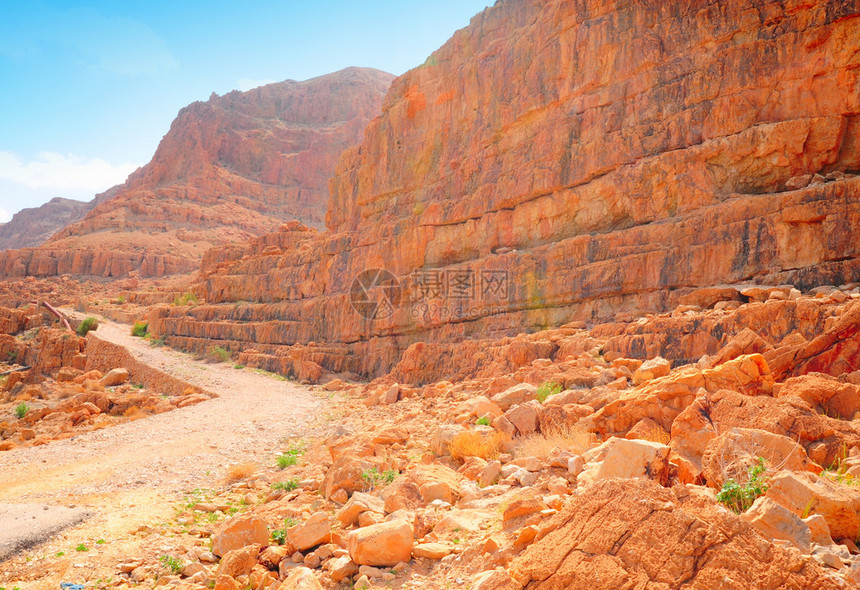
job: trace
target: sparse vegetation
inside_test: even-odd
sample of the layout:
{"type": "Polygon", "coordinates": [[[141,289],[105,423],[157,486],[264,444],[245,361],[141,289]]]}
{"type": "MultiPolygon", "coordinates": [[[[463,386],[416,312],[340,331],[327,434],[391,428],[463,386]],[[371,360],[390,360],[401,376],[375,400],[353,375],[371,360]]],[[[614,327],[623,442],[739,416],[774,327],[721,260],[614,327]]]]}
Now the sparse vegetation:
{"type": "Polygon", "coordinates": [[[79,336],[84,337],[90,331],[96,330],[98,327],[98,319],[91,316],[84,319],[78,326],[76,331],[79,336]]]}
{"type": "Polygon", "coordinates": [[[365,489],[366,491],[372,490],[381,485],[391,484],[399,473],[395,470],[392,469],[379,472],[375,466],[361,473],[361,477],[364,483],[365,489]]]}
{"type": "Polygon", "coordinates": [[[18,357],[18,351],[14,350],[7,352],[7,361],[10,363],[14,363],[17,361],[18,357]]]}
{"type": "Polygon", "coordinates": [[[733,479],[726,480],[717,496],[717,500],[733,511],[739,514],[750,508],[755,500],[767,491],[768,485],[765,477],[766,467],[764,458],[759,457],[756,463],[748,468],[748,481],[742,485],[733,479]]]}
{"type": "Polygon", "coordinates": [[[257,472],[258,466],[254,463],[248,462],[234,465],[229,467],[226,479],[230,483],[242,480],[252,476],[257,472]]]}
{"type": "Polygon", "coordinates": [[[279,469],[283,469],[297,464],[299,459],[305,451],[301,446],[293,446],[277,457],[276,462],[279,469]]]}
{"type": "Polygon", "coordinates": [[[85,552],[89,551],[88,547],[83,543],[81,543],[75,547],[75,550],[79,552],[85,552]]]}
{"type": "Polygon", "coordinates": [[[554,449],[561,449],[580,454],[592,446],[592,435],[582,428],[575,425],[563,425],[553,428],[548,428],[543,432],[530,435],[519,439],[514,450],[515,455],[523,457],[533,456],[545,460],[554,449]]]}
{"type": "Polygon", "coordinates": [[[490,420],[486,417],[481,417],[476,420],[475,424],[477,425],[488,426],[490,425],[490,420]]]}
{"type": "Polygon", "coordinates": [[[124,305],[126,302],[127,301],[125,296],[124,295],[120,295],[119,297],[118,295],[117,301],[116,301],[118,305],[124,305]]]}
{"type": "Polygon", "coordinates": [[[183,565],[181,560],[177,558],[166,555],[163,555],[159,560],[165,569],[178,576],[183,570],[183,565]]]}
{"type": "Polygon", "coordinates": [[[133,324],[131,332],[132,336],[143,338],[146,337],[148,330],[148,322],[138,321],[133,324]]]}
{"type": "Polygon", "coordinates": [[[225,362],[229,360],[231,355],[229,351],[224,348],[220,346],[215,346],[210,349],[209,354],[209,358],[217,362],[225,362]]]}
{"type": "Polygon", "coordinates": [[[196,294],[190,291],[186,291],[183,295],[177,295],[174,299],[173,304],[177,306],[184,306],[188,305],[197,304],[198,298],[196,294]]]}
{"type": "Polygon", "coordinates": [[[549,397],[557,394],[562,391],[562,385],[555,382],[548,381],[541,384],[536,391],[536,398],[540,403],[544,403],[549,397]]]}
{"type": "Polygon", "coordinates": [[[451,454],[454,459],[459,460],[474,456],[486,459],[496,459],[510,440],[508,436],[500,432],[495,432],[488,436],[483,436],[475,431],[469,430],[456,435],[452,441],[450,447],[451,454]]]}
{"type": "Polygon", "coordinates": [[[245,365],[241,364],[238,363],[233,365],[233,369],[239,370],[244,369],[245,365]]]}
{"type": "Polygon", "coordinates": [[[15,414],[18,419],[22,419],[29,412],[30,408],[26,403],[22,403],[17,405],[15,409],[15,414]]]}
{"type": "Polygon", "coordinates": [[[272,490],[278,490],[293,491],[299,487],[299,482],[297,478],[294,478],[289,480],[281,482],[276,482],[270,485],[272,490]]]}
{"type": "Polygon", "coordinates": [[[272,539],[278,544],[281,545],[286,541],[287,535],[287,530],[298,524],[297,520],[288,516],[284,521],[284,529],[279,529],[273,530],[271,534],[272,539]]]}
{"type": "Polygon", "coordinates": [[[149,334],[145,337],[149,340],[150,345],[154,347],[160,347],[164,345],[166,341],[167,337],[165,336],[158,337],[153,334],[149,334]]]}

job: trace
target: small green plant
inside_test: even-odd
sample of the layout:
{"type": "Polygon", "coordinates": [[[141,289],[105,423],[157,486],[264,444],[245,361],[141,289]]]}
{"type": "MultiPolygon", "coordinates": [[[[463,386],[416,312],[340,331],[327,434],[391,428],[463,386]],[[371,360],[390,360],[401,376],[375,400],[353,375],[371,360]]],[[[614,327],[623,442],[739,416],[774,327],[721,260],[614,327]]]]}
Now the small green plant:
{"type": "Polygon", "coordinates": [[[361,477],[364,482],[365,489],[370,490],[374,489],[379,485],[386,485],[392,483],[399,473],[395,470],[391,469],[379,472],[375,466],[361,473],[361,477]]]}
{"type": "Polygon", "coordinates": [[[167,337],[165,336],[157,337],[152,334],[147,334],[147,338],[149,341],[151,346],[156,347],[160,347],[164,345],[166,341],[167,337]]]}
{"type": "Polygon", "coordinates": [[[297,464],[299,459],[304,452],[303,448],[296,446],[290,448],[282,454],[277,457],[276,462],[279,469],[283,469],[297,464]]]}
{"type": "Polygon", "coordinates": [[[22,403],[17,405],[15,409],[15,414],[18,419],[22,419],[29,412],[30,408],[26,403],[22,403]]]}
{"type": "Polygon", "coordinates": [[[142,384],[134,384],[133,387],[135,389],[143,389],[146,387],[142,384]]]}
{"type": "Polygon", "coordinates": [[[107,542],[103,539],[98,539],[95,543],[101,545],[106,543],[107,542]]]}
{"type": "Polygon", "coordinates": [[[159,560],[165,568],[172,573],[177,575],[181,573],[183,569],[183,565],[180,559],[166,555],[163,555],[159,560]]]}
{"type": "Polygon", "coordinates": [[[209,355],[210,357],[218,362],[227,362],[230,358],[230,352],[224,348],[219,346],[215,346],[211,348],[209,355]]]}
{"type": "Polygon", "coordinates": [[[489,426],[490,422],[489,418],[485,417],[482,417],[477,419],[475,423],[476,425],[489,426]]]}
{"type": "Polygon", "coordinates": [[[276,482],[270,485],[272,490],[278,490],[293,491],[299,487],[299,480],[296,478],[295,478],[282,482],[276,482]]]}
{"type": "Polygon", "coordinates": [[[84,543],[82,543],[75,547],[75,551],[82,552],[86,552],[90,550],[87,547],[84,543]]]}
{"type": "Polygon", "coordinates": [[[244,369],[245,365],[241,364],[238,363],[233,365],[233,369],[239,370],[244,369]]]}
{"type": "Polygon", "coordinates": [[[142,338],[146,337],[148,330],[148,322],[138,321],[133,324],[131,333],[133,337],[138,337],[142,338]]]}
{"type": "Polygon", "coordinates": [[[726,480],[717,496],[717,500],[736,513],[740,514],[750,508],[756,499],[767,491],[768,487],[767,481],[764,475],[766,468],[764,458],[759,457],[757,463],[748,468],[748,479],[746,483],[740,484],[733,479],[726,480]]]}
{"type": "Polygon", "coordinates": [[[126,302],[127,301],[125,296],[124,295],[120,295],[117,299],[117,304],[122,305],[124,305],[126,302]]]}
{"type": "Polygon", "coordinates": [[[278,544],[281,545],[286,541],[287,535],[287,530],[298,524],[297,520],[288,516],[284,521],[284,529],[279,529],[273,530],[271,534],[272,539],[278,544]]]}
{"type": "Polygon", "coordinates": [[[60,551],[55,554],[55,557],[61,557],[65,555],[65,552],[61,551],[60,551]]]}
{"type": "Polygon", "coordinates": [[[189,305],[197,303],[198,299],[197,295],[191,291],[187,291],[181,295],[177,295],[174,299],[174,305],[178,306],[182,306],[189,305]]]}
{"type": "Polygon", "coordinates": [[[93,317],[88,317],[79,324],[77,330],[77,334],[82,337],[86,336],[89,331],[96,330],[98,327],[98,322],[97,318],[93,317]]]}
{"type": "Polygon", "coordinates": [[[544,403],[548,398],[561,392],[562,388],[561,384],[554,382],[548,382],[541,383],[536,392],[536,398],[540,403],[544,403]]]}
{"type": "Polygon", "coordinates": [[[7,353],[7,361],[10,363],[14,363],[17,361],[18,357],[18,351],[12,350],[7,353]]]}

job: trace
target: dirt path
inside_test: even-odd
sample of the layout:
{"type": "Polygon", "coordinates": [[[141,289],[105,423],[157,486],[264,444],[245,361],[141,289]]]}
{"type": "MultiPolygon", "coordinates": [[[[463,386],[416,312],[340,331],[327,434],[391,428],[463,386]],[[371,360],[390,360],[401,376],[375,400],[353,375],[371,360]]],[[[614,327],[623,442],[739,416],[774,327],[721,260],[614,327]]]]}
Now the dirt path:
{"type": "MultiPolygon", "coordinates": [[[[38,502],[51,505],[75,505],[88,507],[96,515],[89,524],[121,535],[140,524],[170,513],[177,499],[192,489],[222,485],[225,472],[233,464],[249,461],[270,465],[289,439],[310,435],[310,420],[326,402],[309,388],[248,369],[234,370],[231,364],[206,364],[193,360],[190,356],[170,349],[152,347],[144,340],[130,336],[130,327],[101,319],[98,336],[127,348],[138,360],[219,395],[217,399],[102,430],[85,433],[43,446],[18,449],[0,454],[0,503],[38,502]]],[[[5,567],[0,564],[0,582],[5,567]]]]}

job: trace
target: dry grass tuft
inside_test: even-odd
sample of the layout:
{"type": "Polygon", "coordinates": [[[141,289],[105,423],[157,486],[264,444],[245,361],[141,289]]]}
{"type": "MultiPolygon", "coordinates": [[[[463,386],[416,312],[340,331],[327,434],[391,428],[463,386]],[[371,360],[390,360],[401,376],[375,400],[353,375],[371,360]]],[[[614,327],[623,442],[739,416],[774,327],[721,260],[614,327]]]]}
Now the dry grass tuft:
{"type": "Polygon", "coordinates": [[[135,405],[130,407],[123,412],[123,416],[131,420],[135,420],[140,419],[145,417],[145,413],[137,406],[135,405]]]}
{"type": "Polygon", "coordinates": [[[251,462],[242,463],[233,465],[228,468],[226,479],[228,483],[233,483],[251,477],[257,472],[258,468],[257,464],[251,462]]]}
{"type": "Polygon", "coordinates": [[[519,457],[527,457],[532,456],[542,460],[547,458],[555,448],[580,454],[593,446],[593,435],[577,425],[568,425],[549,429],[545,432],[537,433],[520,439],[515,447],[514,454],[519,457]]]}
{"type": "Polygon", "coordinates": [[[484,436],[475,431],[469,430],[456,435],[452,441],[450,447],[452,457],[456,460],[462,460],[468,457],[479,457],[483,459],[495,459],[503,451],[510,440],[508,436],[501,432],[497,432],[484,436]]]}

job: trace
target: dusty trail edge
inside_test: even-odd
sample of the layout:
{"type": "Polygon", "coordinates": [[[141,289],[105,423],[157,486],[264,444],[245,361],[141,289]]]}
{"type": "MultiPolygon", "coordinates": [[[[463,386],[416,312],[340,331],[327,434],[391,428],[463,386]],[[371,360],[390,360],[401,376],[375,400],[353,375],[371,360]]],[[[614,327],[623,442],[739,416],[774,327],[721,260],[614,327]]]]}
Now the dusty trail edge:
{"type": "Polygon", "coordinates": [[[14,527],[21,546],[36,547],[26,557],[18,550],[5,557],[0,551],[0,584],[14,582],[15,562],[28,558],[46,560],[48,577],[26,587],[53,587],[65,578],[70,568],[94,566],[97,556],[88,552],[75,555],[74,547],[81,543],[102,554],[99,563],[111,562],[109,553],[130,551],[135,541],[133,534],[140,526],[170,519],[177,503],[191,490],[223,487],[226,469],[242,461],[270,465],[291,440],[315,435],[313,421],[327,405],[326,397],[308,387],[249,369],[234,369],[231,363],[207,364],[169,348],[151,346],[147,341],[130,336],[130,326],[99,318],[98,337],[126,348],[136,360],[219,396],[199,404],[43,445],[0,453],[0,539],[12,536],[2,528],[14,527]],[[57,534],[64,518],[71,526],[66,514],[68,507],[85,510],[91,516],[85,522],[57,534]],[[33,504],[42,505],[43,514],[38,518],[21,519],[33,504]],[[59,551],[70,557],[56,558],[59,551]]]}

